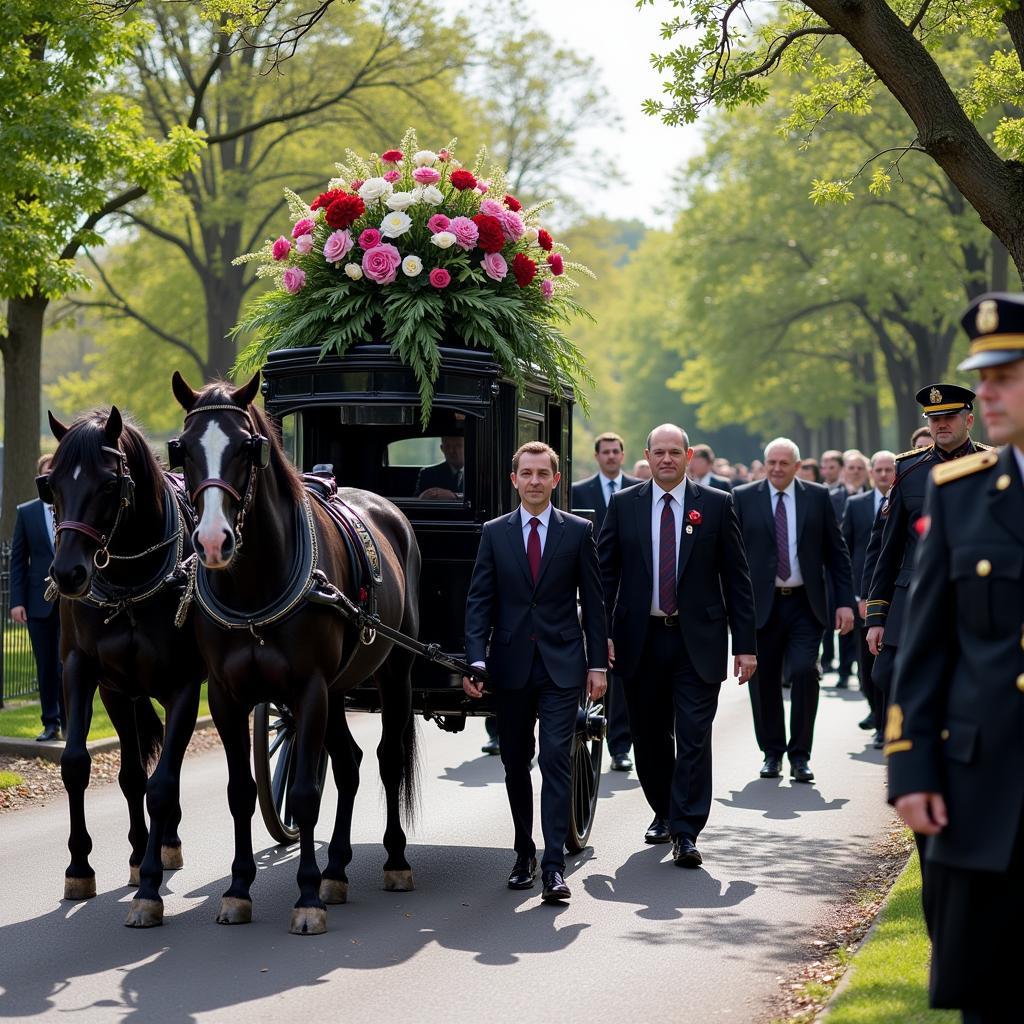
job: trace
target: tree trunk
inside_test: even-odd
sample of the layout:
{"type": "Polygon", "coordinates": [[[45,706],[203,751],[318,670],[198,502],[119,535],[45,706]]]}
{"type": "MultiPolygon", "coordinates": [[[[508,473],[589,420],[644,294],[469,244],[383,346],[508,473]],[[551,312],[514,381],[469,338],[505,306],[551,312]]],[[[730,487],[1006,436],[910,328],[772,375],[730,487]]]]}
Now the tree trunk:
{"type": "Polygon", "coordinates": [[[1005,246],[996,236],[991,235],[991,267],[990,290],[995,291],[1007,291],[1009,287],[1009,253],[1005,246]]]}
{"type": "Polygon", "coordinates": [[[863,433],[859,439],[865,447],[865,453],[869,456],[881,448],[881,418],[878,399],[878,379],[874,351],[868,351],[863,354],[860,369],[861,378],[870,389],[862,401],[864,424],[863,433]]]}
{"type": "Polygon", "coordinates": [[[7,305],[7,337],[0,342],[4,363],[4,452],[2,508],[0,512],[0,538],[9,539],[13,533],[17,505],[36,496],[33,485],[40,448],[41,410],[40,406],[43,318],[50,299],[37,293],[25,298],[11,298],[7,305]]]}

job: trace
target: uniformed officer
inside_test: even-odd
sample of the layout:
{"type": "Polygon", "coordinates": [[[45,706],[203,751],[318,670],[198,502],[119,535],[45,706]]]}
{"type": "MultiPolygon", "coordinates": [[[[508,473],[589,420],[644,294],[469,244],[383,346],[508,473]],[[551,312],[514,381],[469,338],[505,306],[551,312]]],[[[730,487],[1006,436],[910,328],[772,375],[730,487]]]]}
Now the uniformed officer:
{"type": "Polygon", "coordinates": [[[1020,924],[1024,913],[1024,482],[1024,295],[993,293],[976,299],[962,321],[971,339],[970,356],[959,368],[980,370],[980,412],[993,442],[1007,445],[1001,451],[987,450],[932,469],[922,522],[923,529],[886,729],[890,800],[908,826],[925,837],[925,911],[933,941],[930,987],[931,1006],[962,1009],[964,1024],[991,1024],[1020,1020],[1019,969],[1020,924]]]}

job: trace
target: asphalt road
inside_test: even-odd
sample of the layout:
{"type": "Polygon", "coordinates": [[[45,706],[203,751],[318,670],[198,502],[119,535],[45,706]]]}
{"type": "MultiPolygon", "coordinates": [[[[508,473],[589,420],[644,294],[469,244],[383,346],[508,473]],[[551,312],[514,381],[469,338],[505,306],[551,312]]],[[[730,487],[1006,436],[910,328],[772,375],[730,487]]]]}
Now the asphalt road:
{"type": "MultiPolygon", "coordinates": [[[[187,761],[183,788],[185,869],[166,876],[165,926],[142,932],[121,926],[134,890],[127,887],[127,817],[119,790],[111,785],[86,793],[99,896],[81,904],[60,901],[66,854],[66,809],[61,802],[0,817],[0,1017],[90,1022],[327,1021],[376,1022],[581,1021],[753,1021],[845,886],[864,867],[891,817],[884,803],[881,758],[855,726],[865,707],[858,693],[823,689],[812,765],[819,780],[814,786],[760,780],[747,696],[733,681],[725,684],[715,731],[715,807],[701,842],[704,870],[677,870],[666,847],[645,847],[641,838],[651,816],[633,774],[605,773],[591,848],[568,864],[572,903],[559,909],[540,904],[539,892],[510,892],[503,883],[512,864],[511,831],[499,760],[480,755],[481,721],[455,736],[421,722],[422,810],[408,849],[418,891],[401,894],[382,892],[382,802],[373,753],[379,728],[375,716],[353,716],[353,732],[366,753],[356,810],[350,903],[330,908],[326,935],[302,937],[287,934],[296,863],[293,849],[274,847],[257,816],[253,826],[259,873],[253,889],[254,920],[249,926],[221,927],[213,922],[229,871],[232,839],[220,750],[187,761]]],[[[330,783],[317,834],[325,847],[335,800],[330,783]]]]}

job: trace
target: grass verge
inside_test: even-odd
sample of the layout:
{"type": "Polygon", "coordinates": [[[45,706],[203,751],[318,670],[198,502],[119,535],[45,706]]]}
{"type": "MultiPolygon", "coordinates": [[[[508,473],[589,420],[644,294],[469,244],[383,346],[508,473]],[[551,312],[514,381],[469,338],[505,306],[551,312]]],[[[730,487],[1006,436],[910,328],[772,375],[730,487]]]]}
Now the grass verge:
{"type": "Polygon", "coordinates": [[[18,773],[10,771],[0,770],[0,790],[12,788],[24,784],[24,779],[18,773]]]}

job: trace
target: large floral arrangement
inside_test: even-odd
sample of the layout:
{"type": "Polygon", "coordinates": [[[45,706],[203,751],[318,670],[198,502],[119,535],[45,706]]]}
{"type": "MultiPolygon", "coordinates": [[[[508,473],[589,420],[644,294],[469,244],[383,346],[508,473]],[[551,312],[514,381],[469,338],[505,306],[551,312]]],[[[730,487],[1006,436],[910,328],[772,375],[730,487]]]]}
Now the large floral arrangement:
{"type": "Polygon", "coordinates": [[[490,349],[505,371],[520,381],[526,366],[538,367],[555,386],[567,378],[575,388],[592,381],[581,354],[559,327],[584,311],[573,298],[573,271],[592,276],[586,267],[568,260],[568,249],[542,227],[541,216],[551,201],[526,208],[508,191],[503,169],[486,165],[486,153],[480,154],[471,170],[454,157],[455,142],[438,151],[422,150],[411,128],[398,148],[364,159],[349,149],[346,162],[337,164],[338,176],[308,205],[294,192],[285,190],[293,223],[288,232],[234,262],[258,262],[257,276],[271,278],[277,287],[251,302],[235,332],[254,332],[255,338],[239,357],[239,369],[252,371],[273,349],[317,345],[323,354],[342,353],[357,342],[384,341],[416,372],[426,416],[440,362],[439,346],[454,343],[490,349]]]}

